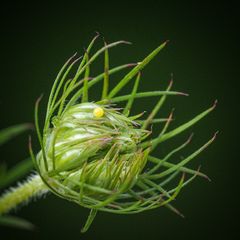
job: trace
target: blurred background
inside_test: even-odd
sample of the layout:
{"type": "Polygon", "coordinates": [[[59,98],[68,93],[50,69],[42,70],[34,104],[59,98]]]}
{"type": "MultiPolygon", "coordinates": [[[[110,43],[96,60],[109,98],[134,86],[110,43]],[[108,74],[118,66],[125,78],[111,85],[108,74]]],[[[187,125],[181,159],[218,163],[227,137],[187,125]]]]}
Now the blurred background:
{"type": "MultiPolygon", "coordinates": [[[[212,179],[211,183],[199,177],[180,194],[174,204],[186,217],[183,219],[164,208],[129,216],[99,213],[87,234],[81,235],[80,230],[86,219],[88,210],[51,195],[18,210],[17,215],[29,220],[38,227],[36,231],[30,232],[15,229],[0,227],[0,239],[6,240],[21,238],[28,239],[138,239],[172,239],[176,238],[195,239],[214,239],[218,237],[226,238],[231,235],[237,237],[239,220],[237,216],[239,211],[238,199],[239,179],[238,126],[239,52],[237,7],[230,1],[222,5],[199,2],[185,4],[180,1],[148,1],[143,3],[118,1],[117,2],[91,1],[74,3],[70,1],[54,4],[26,4],[9,2],[1,6],[1,38],[0,50],[1,54],[0,101],[1,116],[0,121],[0,129],[18,123],[33,122],[33,110],[36,99],[44,92],[44,97],[41,109],[41,117],[43,118],[47,97],[54,79],[64,62],[76,51],[81,55],[97,30],[109,42],[120,40],[129,40],[133,45],[120,46],[110,50],[110,66],[140,61],[163,41],[170,40],[166,48],[147,66],[142,75],[141,90],[150,90],[165,89],[173,72],[174,84],[173,89],[190,93],[189,97],[169,97],[158,117],[166,117],[173,107],[175,108],[172,128],[190,119],[213,104],[214,100],[218,99],[217,109],[195,126],[175,139],[162,144],[155,152],[157,156],[162,156],[175,146],[181,144],[194,131],[194,140],[181,156],[185,156],[212,137],[215,131],[220,131],[217,139],[209,148],[189,165],[194,168],[199,167],[212,179]]],[[[9,167],[28,156],[27,143],[28,133],[17,138],[1,148],[1,161],[5,161],[9,167]]],[[[139,101],[134,105],[134,111],[139,112],[150,109],[156,103],[157,97],[149,100],[139,101]]],[[[92,75],[99,73],[103,70],[103,56],[93,66],[92,75]]],[[[90,93],[91,101],[98,97],[100,84],[90,93]]],[[[111,80],[115,84],[125,73],[114,76],[111,80]]],[[[100,38],[94,49],[95,50],[102,46],[102,39],[100,38]]],[[[129,84],[123,92],[130,91],[133,85],[129,84]]],[[[160,125],[154,128],[159,131],[162,126],[160,125]]],[[[40,148],[34,144],[35,152],[40,148]]]]}

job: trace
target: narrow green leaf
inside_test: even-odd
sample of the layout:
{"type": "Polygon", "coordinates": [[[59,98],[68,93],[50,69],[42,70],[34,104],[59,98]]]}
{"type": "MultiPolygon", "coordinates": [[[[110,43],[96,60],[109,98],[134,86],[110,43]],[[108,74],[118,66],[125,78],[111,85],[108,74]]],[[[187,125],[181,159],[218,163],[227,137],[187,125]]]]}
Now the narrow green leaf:
{"type": "Polygon", "coordinates": [[[149,176],[150,179],[156,179],[161,178],[177,170],[185,165],[193,159],[198,155],[205,149],[215,140],[217,133],[215,133],[213,137],[205,144],[196,151],[191,154],[191,155],[184,159],[179,163],[170,168],[165,171],[158,174],[154,174],[149,176]]]}
{"type": "Polygon", "coordinates": [[[63,84],[64,84],[64,83],[72,68],[79,60],[81,58],[78,58],[76,59],[70,64],[60,81],[57,86],[57,88],[52,97],[51,105],[50,106],[48,110],[46,115],[46,119],[48,118],[48,114],[50,113],[52,108],[53,108],[58,96],[63,84]]]}
{"type": "MultiPolygon", "coordinates": [[[[151,121],[156,115],[159,111],[166,99],[166,95],[163,95],[159,100],[157,104],[155,106],[152,111],[149,115],[147,119],[144,124],[143,123],[142,129],[146,129],[149,125],[151,121]]],[[[168,87],[167,87],[166,91],[168,92],[171,88],[172,87],[173,81],[171,80],[168,87]]]]}
{"type": "MultiPolygon", "coordinates": [[[[193,175],[193,176],[183,183],[182,187],[185,187],[186,186],[194,180],[198,175],[199,174],[197,174],[193,175]]],[[[172,188],[174,189],[169,190],[169,193],[171,193],[175,191],[176,189],[177,188],[172,188]]]]}
{"type": "MultiPolygon", "coordinates": [[[[105,51],[104,62],[104,79],[103,88],[102,95],[102,99],[105,99],[107,97],[109,86],[109,55],[107,47],[105,51]]],[[[105,46],[107,46],[106,42],[105,41],[105,46]]]]}
{"type": "MultiPolygon", "coordinates": [[[[88,102],[88,85],[90,70],[90,66],[88,65],[85,71],[84,79],[83,88],[82,103],[84,102],[88,102]]],[[[86,61],[90,60],[89,59],[88,53],[86,51],[86,61]]]]}
{"type": "MultiPolygon", "coordinates": [[[[163,128],[158,137],[159,138],[163,135],[164,135],[168,128],[172,120],[173,113],[174,109],[173,109],[168,118],[168,122],[167,120],[163,128]]],[[[153,143],[151,148],[152,150],[152,151],[156,148],[158,144],[154,143],[153,143]]]]}
{"type": "Polygon", "coordinates": [[[60,81],[60,79],[64,71],[68,65],[76,55],[77,54],[76,52],[73,56],[68,59],[61,69],[57,75],[56,79],[55,80],[51,89],[51,90],[48,102],[47,109],[47,111],[46,118],[50,110],[50,108],[52,105],[52,101],[55,94],[55,91],[59,81],[60,81]]]}
{"type": "Polygon", "coordinates": [[[0,216],[0,225],[7,226],[7,227],[11,227],[27,230],[31,230],[31,231],[35,229],[35,226],[33,224],[28,221],[17,217],[11,216],[0,216]]]}
{"type": "Polygon", "coordinates": [[[141,75],[141,73],[139,72],[135,81],[135,83],[130,97],[124,109],[123,114],[127,115],[128,116],[129,114],[134,100],[137,92],[140,79],[141,75]]]}
{"type": "Polygon", "coordinates": [[[151,156],[148,156],[148,159],[151,161],[158,160],[156,165],[147,172],[146,175],[148,175],[152,174],[158,170],[161,165],[165,162],[166,162],[175,154],[181,150],[189,144],[192,138],[192,134],[185,143],[184,143],[178,147],[174,149],[161,160],[151,156]]]}
{"type": "Polygon", "coordinates": [[[182,132],[190,127],[199,121],[204,117],[210,113],[210,112],[214,110],[216,106],[216,101],[213,106],[207,110],[197,116],[188,122],[173,130],[167,133],[162,136],[161,137],[158,142],[159,143],[171,138],[182,132]]]}
{"type": "Polygon", "coordinates": [[[132,121],[134,121],[139,120],[137,119],[143,116],[145,112],[141,112],[143,113],[140,113],[136,115],[131,116],[128,118],[132,121]]]}
{"type": "MultiPolygon", "coordinates": [[[[194,175],[196,175],[204,178],[208,180],[208,181],[212,181],[211,180],[207,175],[203,173],[198,170],[196,170],[190,169],[186,167],[182,167],[181,166],[180,171],[194,175]]],[[[166,161],[163,165],[164,167],[168,167],[169,168],[173,167],[174,164],[167,162],[166,161]]]]}
{"type": "Polygon", "coordinates": [[[43,145],[43,141],[39,125],[39,119],[38,114],[39,104],[42,98],[42,96],[40,96],[37,100],[35,104],[35,125],[38,138],[42,151],[43,155],[44,163],[46,171],[48,171],[48,164],[47,162],[45,150],[43,145]]]}
{"type": "Polygon", "coordinates": [[[9,185],[25,175],[26,174],[33,168],[33,164],[30,157],[20,162],[11,169],[6,172],[4,178],[1,178],[0,184],[0,188],[3,188],[9,185]]]}
{"type": "MultiPolygon", "coordinates": [[[[135,98],[143,98],[150,97],[170,95],[182,95],[186,96],[186,94],[180,92],[172,91],[151,91],[147,92],[144,92],[136,93],[135,98]]],[[[124,101],[128,101],[131,96],[131,94],[127,95],[125,95],[117,97],[107,100],[104,101],[106,102],[101,101],[101,102],[106,103],[110,102],[111,103],[115,103],[124,101]]]]}
{"type": "MultiPolygon", "coordinates": [[[[151,124],[158,123],[163,123],[169,121],[169,118],[156,118],[152,119],[149,123],[151,124]]],[[[146,119],[142,119],[144,120],[141,119],[140,120],[136,120],[137,123],[142,124],[146,121],[146,119]]],[[[173,119],[172,120],[173,122],[173,119]]]]}
{"type": "Polygon", "coordinates": [[[81,188],[80,186],[79,198],[79,202],[81,203],[83,199],[84,193],[84,189],[85,179],[86,167],[87,163],[86,161],[83,165],[82,170],[80,177],[80,181],[82,184],[81,188]]]}
{"type": "MultiPolygon", "coordinates": [[[[83,91],[83,88],[81,88],[73,95],[67,104],[65,108],[64,112],[78,100],[81,95],[83,91]]],[[[109,71],[109,75],[113,74],[125,69],[137,65],[133,63],[129,63],[131,64],[126,64],[113,68],[109,71]]],[[[93,78],[88,84],[88,89],[89,89],[97,83],[104,79],[104,73],[101,74],[93,78]]]]}
{"type": "MultiPolygon", "coordinates": [[[[205,174],[199,171],[185,167],[181,167],[180,166],[179,171],[190,174],[194,175],[197,174],[197,175],[206,179],[209,181],[211,181],[211,179],[205,174]]],[[[165,162],[161,165],[164,167],[171,168],[177,164],[174,164],[169,162],[165,162]]]]}
{"type": "Polygon", "coordinates": [[[172,181],[177,177],[180,172],[180,170],[177,170],[171,174],[165,179],[163,181],[162,180],[160,184],[162,187],[166,185],[172,181]]]}
{"type": "Polygon", "coordinates": [[[218,101],[215,101],[213,106],[208,109],[200,114],[198,115],[194,118],[188,122],[182,125],[167,133],[163,135],[159,138],[156,138],[154,139],[150,142],[144,142],[142,145],[142,147],[146,147],[152,144],[158,144],[167,140],[181,133],[195,124],[211,112],[215,109],[217,102],[218,101]]]}
{"type": "Polygon", "coordinates": [[[89,214],[88,218],[84,226],[81,231],[83,233],[84,233],[88,230],[96,216],[97,212],[97,210],[95,209],[91,209],[90,213],[89,214]]]}
{"type": "Polygon", "coordinates": [[[164,48],[167,43],[167,41],[166,41],[157,48],[151,53],[141,62],[126,75],[115,87],[110,93],[108,97],[111,99],[112,98],[130,81],[133,77],[149,63],[160,51],[164,48]]]}
{"type": "Polygon", "coordinates": [[[162,193],[169,198],[171,197],[169,193],[163,188],[159,185],[150,180],[146,178],[144,178],[140,179],[142,180],[151,187],[152,187],[157,190],[161,193],[162,193]]]}
{"type": "Polygon", "coordinates": [[[30,156],[32,160],[33,164],[42,180],[49,189],[57,195],[57,196],[62,197],[51,185],[47,182],[46,177],[43,177],[39,168],[38,163],[37,165],[37,160],[35,156],[33,151],[32,146],[31,136],[29,136],[29,141],[28,145],[30,156]]]}
{"type": "Polygon", "coordinates": [[[77,73],[81,70],[86,61],[88,61],[87,57],[88,58],[87,54],[88,55],[90,52],[90,51],[92,48],[96,40],[99,36],[99,33],[97,32],[96,36],[93,38],[85,52],[85,53],[81,62],[78,68],[77,73]]]}
{"type": "Polygon", "coordinates": [[[32,124],[20,124],[16,125],[0,130],[0,145],[4,144],[5,143],[18,135],[32,128],[33,127],[32,124]]]}
{"type": "Polygon", "coordinates": [[[84,72],[88,65],[89,65],[93,62],[94,62],[95,59],[104,52],[105,52],[105,50],[119,45],[122,44],[130,44],[129,42],[125,41],[116,41],[118,42],[114,42],[107,45],[98,50],[85,64],[77,73],[74,78],[74,81],[84,72]]]}
{"type": "MultiPolygon", "coordinates": [[[[163,206],[175,199],[181,190],[183,186],[185,177],[185,175],[183,174],[178,185],[174,190],[175,190],[172,196],[159,205],[159,206],[163,206]]],[[[170,194],[170,191],[167,193],[170,194]]]]}

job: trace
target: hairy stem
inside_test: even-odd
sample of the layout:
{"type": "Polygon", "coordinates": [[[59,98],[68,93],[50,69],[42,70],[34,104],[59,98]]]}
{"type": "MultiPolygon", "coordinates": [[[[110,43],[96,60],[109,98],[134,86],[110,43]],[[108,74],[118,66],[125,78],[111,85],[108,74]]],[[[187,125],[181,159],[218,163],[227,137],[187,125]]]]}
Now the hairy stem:
{"type": "Polygon", "coordinates": [[[20,204],[22,204],[28,202],[31,198],[35,197],[39,197],[43,195],[44,193],[48,192],[48,187],[44,184],[39,175],[33,175],[28,178],[25,182],[21,183],[19,183],[17,187],[11,188],[5,193],[0,197],[0,215],[4,214],[15,208],[20,204]]]}

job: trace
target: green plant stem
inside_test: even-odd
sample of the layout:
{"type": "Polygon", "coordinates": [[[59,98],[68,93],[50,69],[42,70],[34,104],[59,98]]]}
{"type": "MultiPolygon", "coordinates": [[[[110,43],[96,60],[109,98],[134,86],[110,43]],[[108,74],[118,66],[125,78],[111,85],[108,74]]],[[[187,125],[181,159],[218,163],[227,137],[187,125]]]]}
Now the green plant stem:
{"type": "Polygon", "coordinates": [[[0,215],[4,214],[15,208],[20,204],[26,203],[27,202],[33,197],[39,197],[48,191],[48,189],[41,179],[39,175],[35,175],[30,177],[23,183],[19,183],[17,187],[11,188],[5,193],[0,197],[0,215]]]}

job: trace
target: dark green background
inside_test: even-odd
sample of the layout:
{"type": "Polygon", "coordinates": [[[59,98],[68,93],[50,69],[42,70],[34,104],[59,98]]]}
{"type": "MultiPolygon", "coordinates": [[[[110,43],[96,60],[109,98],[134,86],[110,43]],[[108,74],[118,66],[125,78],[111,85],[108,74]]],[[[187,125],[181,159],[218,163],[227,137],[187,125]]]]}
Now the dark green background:
{"type": "MultiPolygon", "coordinates": [[[[238,128],[239,54],[237,7],[229,1],[223,5],[198,2],[185,4],[181,1],[172,2],[164,1],[127,2],[79,1],[78,5],[68,0],[65,4],[59,2],[55,5],[35,3],[31,5],[9,3],[1,7],[1,42],[0,46],[1,62],[0,108],[1,112],[0,124],[1,128],[17,123],[33,121],[33,109],[35,100],[42,92],[47,96],[54,78],[64,61],[76,51],[81,54],[97,30],[109,42],[122,39],[133,42],[133,46],[123,46],[110,50],[111,66],[122,63],[139,61],[166,39],[170,40],[169,45],[146,69],[143,73],[141,90],[164,89],[173,73],[175,89],[190,93],[190,97],[169,97],[160,116],[165,116],[175,106],[175,119],[172,128],[192,117],[210,106],[215,99],[219,100],[218,108],[200,123],[174,140],[160,146],[156,154],[161,157],[167,150],[183,142],[191,132],[195,133],[194,141],[182,155],[189,153],[208,140],[216,130],[221,130],[218,139],[202,154],[191,165],[196,168],[202,164],[202,170],[212,178],[211,183],[199,178],[182,192],[174,203],[187,217],[183,219],[164,208],[131,216],[124,216],[100,213],[89,231],[84,235],[80,235],[80,229],[86,218],[87,210],[53,196],[37,201],[18,211],[17,215],[30,220],[38,226],[38,231],[32,233],[8,228],[0,228],[0,240],[21,238],[28,239],[147,239],[209,239],[226,238],[232,235],[237,237],[239,220],[238,215],[239,157],[237,132],[238,128]]],[[[27,134],[4,146],[1,150],[1,159],[11,165],[27,156],[27,134]]],[[[152,98],[151,101],[142,101],[134,107],[137,112],[149,109],[154,103],[152,98]]],[[[102,58],[93,71],[101,70],[102,58]]],[[[96,95],[98,87],[92,92],[92,96],[96,95]]],[[[101,39],[96,47],[101,47],[101,39]]]]}

